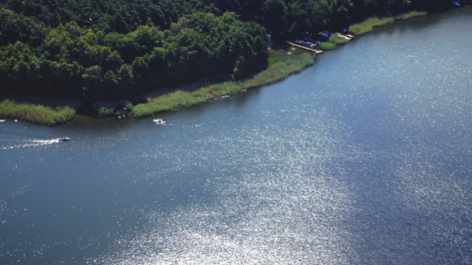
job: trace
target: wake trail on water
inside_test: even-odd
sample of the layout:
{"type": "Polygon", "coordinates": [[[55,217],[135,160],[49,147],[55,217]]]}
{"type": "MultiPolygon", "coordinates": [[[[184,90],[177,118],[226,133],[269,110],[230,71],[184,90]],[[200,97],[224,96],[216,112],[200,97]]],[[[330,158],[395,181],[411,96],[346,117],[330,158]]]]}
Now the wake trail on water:
{"type": "Polygon", "coordinates": [[[44,146],[47,145],[55,144],[61,142],[57,139],[52,139],[50,140],[27,140],[27,143],[23,144],[13,145],[8,146],[0,147],[0,150],[14,149],[30,147],[44,146]]]}

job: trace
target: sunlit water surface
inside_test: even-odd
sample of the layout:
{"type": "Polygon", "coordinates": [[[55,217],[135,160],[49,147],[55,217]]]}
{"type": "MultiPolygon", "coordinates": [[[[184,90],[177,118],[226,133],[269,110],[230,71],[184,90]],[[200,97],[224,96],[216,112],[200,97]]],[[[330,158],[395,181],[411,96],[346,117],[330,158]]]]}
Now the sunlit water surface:
{"type": "Polygon", "coordinates": [[[139,120],[92,120],[81,117],[64,126],[49,128],[8,120],[0,125],[0,264],[17,264],[472,264],[472,202],[471,198],[472,142],[472,35],[470,31],[472,12],[470,8],[391,25],[317,58],[314,66],[280,83],[175,113],[162,115],[167,125],[155,125],[151,118],[139,120]],[[60,143],[52,139],[63,136],[72,137],[70,142],[60,143]]]}

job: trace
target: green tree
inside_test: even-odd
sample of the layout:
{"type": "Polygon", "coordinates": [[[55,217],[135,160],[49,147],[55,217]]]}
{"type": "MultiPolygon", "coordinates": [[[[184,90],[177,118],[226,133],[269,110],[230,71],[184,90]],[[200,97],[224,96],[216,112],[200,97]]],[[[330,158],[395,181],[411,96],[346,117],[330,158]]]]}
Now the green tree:
{"type": "Polygon", "coordinates": [[[275,34],[277,35],[286,36],[288,32],[287,16],[288,12],[284,0],[267,0],[265,8],[264,17],[263,16],[264,25],[269,33],[275,34]]]}
{"type": "Polygon", "coordinates": [[[84,87],[83,87],[85,95],[92,98],[92,99],[96,99],[102,96],[100,89],[100,86],[102,82],[101,76],[102,72],[102,68],[98,65],[95,65],[90,67],[86,69],[82,77],[84,81],[84,87]]]}

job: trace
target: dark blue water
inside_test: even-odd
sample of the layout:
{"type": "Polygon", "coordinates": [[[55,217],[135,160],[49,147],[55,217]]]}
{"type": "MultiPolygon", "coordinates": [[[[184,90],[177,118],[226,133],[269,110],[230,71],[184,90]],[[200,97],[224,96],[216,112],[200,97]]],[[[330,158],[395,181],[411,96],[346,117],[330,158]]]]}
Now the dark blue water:
{"type": "Polygon", "coordinates": [[[204,105],[159,116],[166,120],[166,125],[156,125],[151,118],[139,120],[93,120],[81,117],[64,126],[51,128],[8,120],[0,125],[0,264],[21,264],[472,264],[472,152],[472,50],[470,29],[472,13],[469,8],[390,25],[317,58],[314,66],[282,82],[204,105]],[[71,142],[59,143],[50,139],[71,136],[71,142]]]}

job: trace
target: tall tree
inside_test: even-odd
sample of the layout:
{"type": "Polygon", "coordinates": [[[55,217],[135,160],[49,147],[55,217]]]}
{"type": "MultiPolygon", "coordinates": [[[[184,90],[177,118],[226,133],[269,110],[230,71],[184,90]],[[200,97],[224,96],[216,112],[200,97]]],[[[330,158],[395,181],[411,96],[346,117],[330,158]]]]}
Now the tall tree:
{"type": "Polygon", "coordinates": [[[282,0],[267,0],[265,8],[264,17],[263,16],[264,25],[268,32],[276,35],[287,36],[288,32],[287,16],[288,12],[285,2],[282,0]]]}

